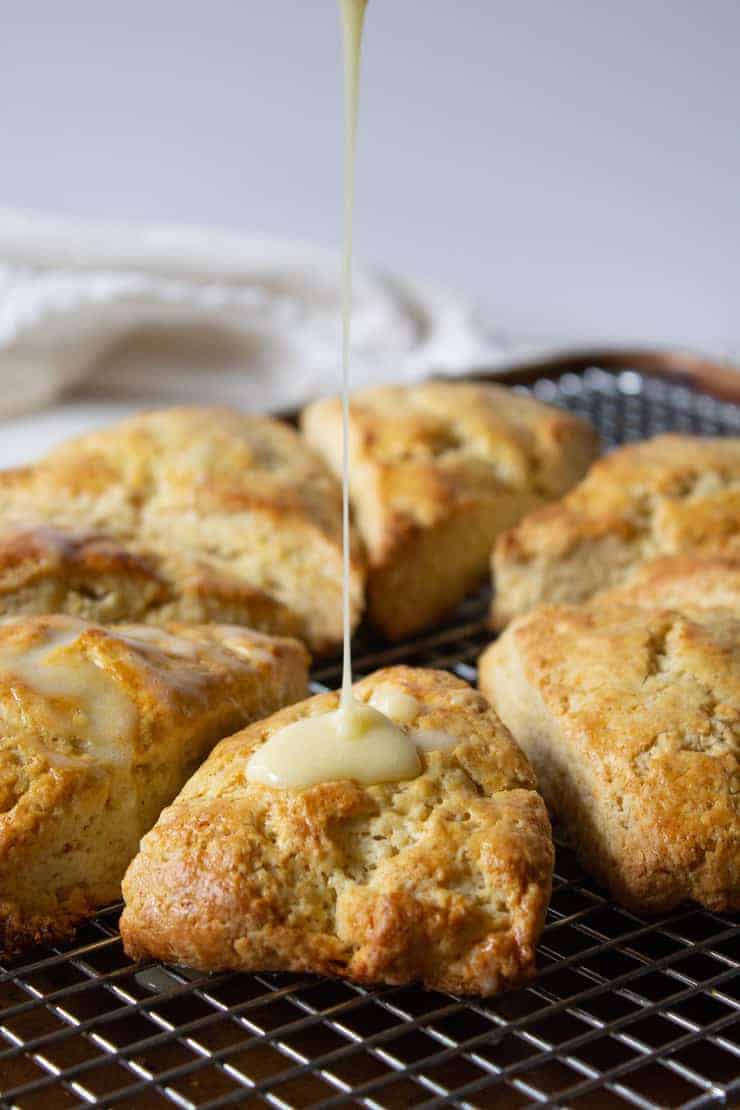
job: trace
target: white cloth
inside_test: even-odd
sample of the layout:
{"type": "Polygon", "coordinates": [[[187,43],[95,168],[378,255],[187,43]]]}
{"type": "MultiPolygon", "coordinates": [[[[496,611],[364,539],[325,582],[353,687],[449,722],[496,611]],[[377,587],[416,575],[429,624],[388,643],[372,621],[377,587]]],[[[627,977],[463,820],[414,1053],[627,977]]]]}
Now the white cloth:
{"type": "MultiPolygon", "coordinates": [[[[181,400],[233,402],[260,408],[282,408],[337,389],[339,375],[340,325],[339,259],[335,253],[306,246],[238,237],[208,230],[75,224],[36,214],[0,211],[0,417],[37,408],[84,382],[87,395],[152,403],[181,400]]],[[[466,304],[451,295],[391,276],[357,267],[354,285],[352,380],[356,387],[368,381],[407,380],[432,372],[457,373],[500,361],[505,350],[466,304]]]]}

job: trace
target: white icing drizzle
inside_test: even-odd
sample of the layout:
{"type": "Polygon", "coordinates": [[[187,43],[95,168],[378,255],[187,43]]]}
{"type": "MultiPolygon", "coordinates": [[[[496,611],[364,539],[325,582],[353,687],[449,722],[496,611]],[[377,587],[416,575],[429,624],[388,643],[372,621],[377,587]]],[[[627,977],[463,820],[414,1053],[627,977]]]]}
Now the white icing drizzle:
{"type": "Polygon", "coordinates": [[[421,766],[415,745],[409,736],[376,710],[353,699],[351,714],[351,734],[346,731],[347,717],[340,709],[299,720],[277,731],[253,753],[247,764],[247,777],[252,782],[276,788],[303,788],[328,781],[351,780],[366,785],[398,781],[415,777],[420,773],[421,766]]]}
{"type": "Polygon", "coordinates": [[[380,712],[399,724],[406,725],[415,719],[419,712],[420,707],[418,701],[412,696],[397,687],[385,685],[377,688],[373,693],[370,699],[369,704],[380,712]]]}
{"type": "Polygon", "coordinates": [[[450,750],[457,746],[460,742],[460,738],[454,736],[442,730],[434,729],[413,730],[410,735],[411,739],[418,748],[425,751],[437,751],[450,750]]]}
{"type": "Polygon", "coordinates": [[[128,759],[128,741],[136,723],[136,706],[115,679],[75,646],[81,633],[89,626],[74,617],[53,616],[47,619],[42,636],[30,647],[6,639],[0,646],[0,672],[12,690],[16,684],[29,688],[42,696],[58,718],[60,736],[75,735],[84,750],[100,759],[115,763],[128,759]]]}
{"type": "MultiPolygon", "coordinates": [[[[342,263],[342,497],[343,519],[343,668],[340,710],[349,714],[352,698],[351,617],[350,598],[350,510],[349,487],[349,400],[352,300],[353,220],[354,214],[356,143],[362,34],[366,4],[366,0],[340,0],[344,54],[344,97],[345,119],[344,166],[343,256],[342,263]]],[[[344,727],[344,731],[351,727],[348,722],[344,727]]]]}
{"type": "Polygon", "coordinates": [[[328,713],[299,720],[275,733],[248,759],[247,776],[253,782],[280,788],[306,787],[320,782],[349,779],[368,785],[416,777],[422,771],[416,747],[407,734],[384,714],[394,715],[394,706],[399,721],[413,718],[417,711],[416,702],[400,691],[387,695],[382,713],[377,705],[360,704],[352,694],[351,628],[349,580],[350,566],[349,457],[349,386],[352,298],[352,255],[355,159],[361,44],[366,0],[339,0],[342,19],[345,63],[345,142],[343,263],[342,270],[342,414],[343,594],[343,674],[339,709],[328,713]]]}

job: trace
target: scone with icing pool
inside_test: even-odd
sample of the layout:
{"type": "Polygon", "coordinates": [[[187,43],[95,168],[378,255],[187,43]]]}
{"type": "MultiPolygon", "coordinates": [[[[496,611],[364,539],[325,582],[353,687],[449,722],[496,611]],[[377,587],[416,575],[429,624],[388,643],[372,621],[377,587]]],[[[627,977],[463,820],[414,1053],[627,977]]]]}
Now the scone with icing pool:
{"type": "Polygon", "coordinates": [[[586,865],[609,886],[617,899],[641,911],[663,912],[690,898],[713,910],[740,910],[740,559],[675,557],[647,565],[630,585],[604,593],[585,606],[541,606],[516,619],[480,659],[480,686],[532,761],[544,797],[586,865]]]}
{"type": "MultiPolygon", "coordinates": [[[[341,575],[342,566],[340,489],[335,479],[292,427],[268,418],[215,407],[149,412],[62,445],[35,466],[0,473],[0,613],[66,612],[101,622],[132,621],[161,624],[170,620],[234,623],[279,634],[298,635],[316,652],[336,648],[342,637],[341,575]]],[[[358,622],[363,600],[363,571],[353,558],[350,586],[352,621],[358,622]]]]}
{"type": "Polygon", "coordinates": [[[227,626],[171,626],[167,629],[121,625],[113,631],[67,615],[5,619],[0,626],[0,954],[6,955],[34,942],[56,940],[92,911],[119,898],[121,879],[142,837],[215,743],[236,728],[306,695],[307,656],[302,644],[227,626]]]}
{"type": "Polygon", "coordinates": [[[499,538],[494,551],[493,570],[495,589],[493,621],[500,628],[511,618],[541,602],[564,603],[585,601],[604,589],[627,583],[644,561],[679,555],[740,555],[740,438],[703,438],[684,435],[664,435],[615,450],[593,466],[584,480],[559,503],[537,510],[499,538]]]}
{"type": "Polygon", "coordinates": [[[337,975],[367,984],[421,981],[430,988],[485,995],[527,980],[534,968],[534,952],[549,898],[553,857],[549,823],[528,763],[483,698],[462,681],[446,673],[398,667],[376,673],[354,685],[356,729],[351,737],[342,737],[338,694],[318,695],[222,741],[145,838],[124,882],[125,909],[120,926],[127,951],[135,957],[153,957],[202,969],[295,970],[337,975]]]}
{"type": "MultiPolygon", "coordinates": [[[[368,614],[372,622],[389,638],[402,638],[438,621],[486,578],[494,539],[529,511],[566,493],[583,475],[597,453],[597,436],[591,426],[577,417],[496,385],[432,382],[410,387],[392,386],[367,389],[352,395],[350,411],[350,490],[357,526],[366,547],[368,566],[368,614]]],[[[338,475],[342,468],[342,409],[336,397],[312,404],[301,414],[304,435],[338,475]]]]}

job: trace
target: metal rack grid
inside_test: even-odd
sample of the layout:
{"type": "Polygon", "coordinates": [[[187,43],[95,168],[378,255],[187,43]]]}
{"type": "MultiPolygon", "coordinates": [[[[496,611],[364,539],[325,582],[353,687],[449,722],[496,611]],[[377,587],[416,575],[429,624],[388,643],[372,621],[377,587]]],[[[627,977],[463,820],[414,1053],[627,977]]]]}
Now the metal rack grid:
{"type": "MultiPolygon", "coordinates": [[[[529,987],[491,1000],[460,999],[404,987],[368,990],[347,983],[296,975],[205,975],[152,963],[133,965],[123,952],[117,930],[118,906],[103,911],[67,945],[40,950],[0,972],[0,1092],[3,1106],[51,1110],[69,1106],[214,1108],[228,1105],[410,1107],[464,1106],[510,1108],[531,1105],[582,1107],[698,1107],[740,1104],[740,925],[729,917],[688,906],[664,918],[644,920],[616,905],[583,873],[570,851],[559,846],[552,902],[539,952],[539,975],[529,987]]],[[[740,407],[628,368],[617,374],[593,367],[517,388],[592,417],[610,445],[672,429],[711,434],[740,434],[740,407]]],[[[468,601],[448,627],[390,650],[365,640],[356,668],[361,673],[395,661],[449,668],[473,682],[477,655],[489,638],[485,625],[486,596],[468,601]]],[[[337,683],[338,669],[335,664],[314,673],[315,689],[337,683]]]]}

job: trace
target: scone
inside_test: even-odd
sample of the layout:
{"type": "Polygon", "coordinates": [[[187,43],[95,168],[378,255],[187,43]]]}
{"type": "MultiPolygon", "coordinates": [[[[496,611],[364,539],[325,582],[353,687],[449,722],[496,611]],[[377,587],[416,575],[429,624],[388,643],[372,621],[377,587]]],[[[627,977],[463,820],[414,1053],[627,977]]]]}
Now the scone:
{"type": "Polygon", "coordinates": [[[614,602],[646,608],[676,608],[684,612],[690,609],[728,609],[740,614],[740,550],[737,555],[688,555],[664,557],[639,565],[624,584],[599,592],[588,604],[595,607],[614,602]]]}
{"type": "Polygon", "coordinates": [[[0,626],[0,954],[8,955],[34,942],[56,940],[94,909],[120,898],[120,881],[144,834],[218,740],[240,726],[306,695],[307,656],[302,644],[229,626],[152,628],[147,626],[120,626],[114,631],[66,615],[7,619],[0,626]]]}
{"type": "Polygon", "coordinates": [[[493,622],[498,627],[540,602],[581,602],[603,589],[625,582],[642,562],[664,556],[695,553],[740,554],[740,438],[703,438],[679,435],[666,435],[620,448],[594,464],[584,480],[560,502],[534,512],[498,539],[493,556],[494,597],[493,622]]]}
{"type": "MultiPolygon", "coordinates": [[[[486,578],[493,540],[530,510],[567,492],[582,476],[597,453],[597,437],[591,426],[574,416],[497,385],[431,382],[411,387],[392,386],[368,389],[354,395],[351,404],[350,457],[351,494],[355,520],[366,548],[368,564],[368,614],[375,626],[391,639],[403,638],[439,620],[486,578]]],[[[341,403],[336,397],[310,405],[302,414],[301,427],[310,444],[325,457],[335,474],[341,472],[342,434],[341,403]]]]}
{"type": "Polygon", "coordinates": [[[534,765],[542,794],[586,866],[626,905],[645,912],[666,911],[688,899],[714,910],[740,910],[740,590],[740,576],[735,567],[735,586],[722,584],[725,568],[677,566],[673,583],[665,565],[652,579],[653,605],[645,592],[581,606],[541,606],[514,621],[480,659],[480,686],[534,765]],[[723,601],[723,607],[703,606],[703,600],[723,601]]]}
{"type": "Polygon", "coordinates": [[[523,981],[533,972],[535,948],[549,898],[553,857],[548,819],[528,763],[482,697],[460,680],[446,673],[397,667],[378,672],[355,685],[356,697],[370,703],[400,690],[418,701],[414,717],[404,722],[421,744],[422,773],[412,780],[364,787],[347,780],[285,790],[253,784],[244,775],[249,755],[279,729],[295,720],[336,707],[337,694],[320,695],[223,740],[146,837],[125,878],[121,931],[127,951],[136,958],[151,957],[204,969],[295,970],[343,976],[363,984],[421,981],[432,989],[486,995],[523,981]]]}
{"type": "MultiPolygon", "coordinates": [[[[111,428],[76,439],[55,450],[36,466],[0,473],[0,613],[66,612],[106,623],[129,620],[160,624],[172,620],[233,623],[303,638],[316,653],[336,647],[342,636],[341,498],[338,483],[293,428],[272,419],[226,409],[193,408],[144,413],[111,428]]],[[[352,620],[357,623],[363,603],[363,571],[355,557],[351,577],[352,620]]]]}

